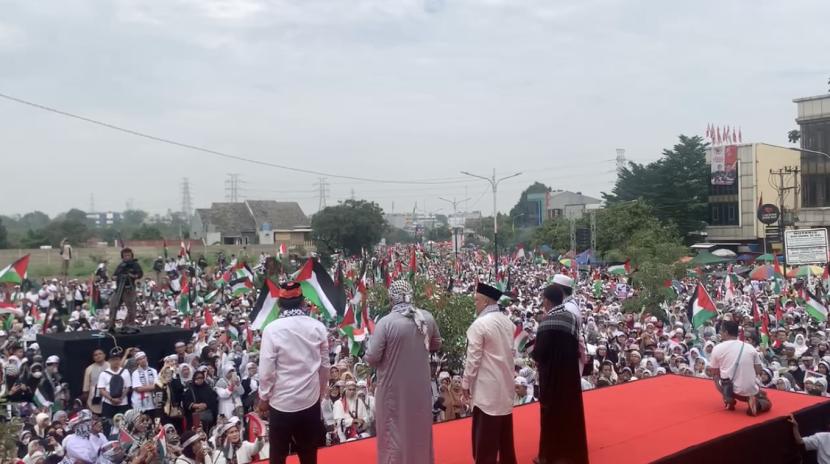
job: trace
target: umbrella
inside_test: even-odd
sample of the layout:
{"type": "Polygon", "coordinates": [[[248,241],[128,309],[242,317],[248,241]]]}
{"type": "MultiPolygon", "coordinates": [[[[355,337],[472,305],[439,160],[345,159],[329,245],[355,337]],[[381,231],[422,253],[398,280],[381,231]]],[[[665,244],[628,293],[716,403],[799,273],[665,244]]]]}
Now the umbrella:
{"type": "Polygon", "coordinates": [[[737,256],[736,260],[740,262],[743,262],[749,264],[753,263],[756,259],[756,255],[750,253],[747,253],[737,256]]]}
{"type": "Polygon", "coordinates": [[[787,276],[791,278],[794,277],[800,277],[805,278],[809,276],[823,276],[823,268],[819,266],[811,265],[813,266],[802,266],[798,268],[793,269],[787,272],[787,276]]]}
{"type": "Polygon", "coordinates": [[[736,257],[736,253],[730,250],[726,249],[718,249],[714,251],[713,250],[712,255],[725,258],[734,258],[736,257]]]}
{"type": "MultiPolygon", "coordinates": [[[[773,255],[768,253],[769,254],[764,254],[756,258],[757,263],[758,262],[771,262],[775,259],[773,255]]],[[[782,263],[783,259],[782,256],[778,255],[778,261],[782,263]]]]}
{"type": "Polygon", "coordinates": [[[701,265],[705,265],[720,264],[734,261],[734,258],[728,258],[720,257],[708,252],[701,252],[692,259],[688,264],[696,266],[701,265]]]}
{"type": "Polygon", "coordinates": [[[774,268],[769,265],[762,265],[757,268],[750,273],[750,279],[759,281],[768,280],[772,279],[774,272],[774,268]]]}

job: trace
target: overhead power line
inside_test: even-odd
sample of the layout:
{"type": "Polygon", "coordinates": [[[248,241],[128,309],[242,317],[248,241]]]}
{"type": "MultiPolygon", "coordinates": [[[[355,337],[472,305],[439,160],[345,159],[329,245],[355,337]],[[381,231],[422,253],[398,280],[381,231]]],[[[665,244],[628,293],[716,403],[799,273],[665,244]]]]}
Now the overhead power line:
{"type": "Polygon", "coordinates": [[[2,93],[0,93],[1,98],[21,104],[56,114],[82,121],[102,127],[139,137],[213,155],[219,157],[290,171],[313,175],[383,184],[422,184],[426,185],[437,184],[454,184],[459,182],[453,181],[430,179],[411,180],[391,179],[379,179],[328,173],[320,171],[300,168],[254,159],[219,151],[142,132],[65,111],[2,93]]]}

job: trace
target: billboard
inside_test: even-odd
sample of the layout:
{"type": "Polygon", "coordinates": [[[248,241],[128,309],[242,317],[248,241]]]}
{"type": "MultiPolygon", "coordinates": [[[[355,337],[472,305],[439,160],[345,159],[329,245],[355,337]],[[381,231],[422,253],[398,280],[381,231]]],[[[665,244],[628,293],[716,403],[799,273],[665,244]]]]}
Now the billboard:
{"type": "Polygon", "coordinates": [[[828,248],[827,229],[795,229],[785,230],[784,235],[784,244],[787,265],[798,265],[822,263],[826,263],[828,259],[828,248]]]}
{"type": "Polygon", "coordinates": [[[736,145],[720,146],[712,147],[711,152],[711,181],[712,185],[733,185],[737,178],[737,168],[738,154],[736,145]]]}

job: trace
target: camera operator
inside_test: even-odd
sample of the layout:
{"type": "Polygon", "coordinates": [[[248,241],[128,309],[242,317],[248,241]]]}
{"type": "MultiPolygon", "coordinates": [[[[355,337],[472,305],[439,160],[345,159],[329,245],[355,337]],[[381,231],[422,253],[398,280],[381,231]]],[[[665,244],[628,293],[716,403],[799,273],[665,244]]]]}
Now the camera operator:
{"type": "Polygon", "coordinates": [[[135,260],[131,248],[124,248],[121,252],[122,261],[114,271],[113,276],[116,280],[118,287],[114,296],[114,300],[110,302],[110,329],[114,328],[117,312],[122,302],[127,306],[127,313],[125,321],[125,326],[132,326],[135,324],[136,310],[136,280],[143,278],[143,272],[137,260],[135,260]]]}

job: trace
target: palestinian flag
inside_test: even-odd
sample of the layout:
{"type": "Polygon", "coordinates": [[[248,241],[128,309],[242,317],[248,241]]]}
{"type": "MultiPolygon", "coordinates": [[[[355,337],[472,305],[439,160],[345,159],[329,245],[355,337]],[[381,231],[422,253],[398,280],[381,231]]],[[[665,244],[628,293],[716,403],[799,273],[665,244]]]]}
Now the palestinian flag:
{"type": "Polygon", "coordinates": [[[190,297],[190,285],[187,278],[182,278],[181,291],[179,296],[178,305],[178,309],[180,314],[189,315],[191,314],[190,297]]]}
{"type": "Polygon", "coordinates": [[[0,283],[21,284],[26,277],[27,269],[28,268],[30,255],[27,254],[1,270],[0,271],[0,283]]]}
{"type": "Polygon", "coordinates": [[[761,338],[761,346],[765,348],[769,346],[769,318],[766,312],[762,315],[760,332],[761,338]]]}
{"type": "Polygon", "coordinates": [[[159,462],[166,462],[167,449],[166,436],[163,426],[155,437],[157,457],[159,462]]]}
{"type": "Polygon", "coordinates": [[[310,258],[300,270],[295,280],[301,284],[303,294],[307,300],[316,306],[324,315],[328,320],[336,320],[338,316],[344,312],[348,303],[344,292],[341,287],[335,286],[331,277],[320,263],[315,260],[310,258]]]}
{"type": "Polygon", "coordinates": [[[514,350],[518,353],[528,352],[532,351],[533,341],[530,340],[529,334],[524,328],[523,324],[517,324],[514,334],[514,350]]]}
{"type": "Polygon", "coordinates": [[[697,287],[688,305],[687,310],[688,319],[696,330],[699,327],[706,321],[717,315],[717,310],[710,296],[702,284],[698,283],[697,287]]]}
{"type": "Polygon", "coordinates": [[[51,409],[55,401],[55,394],[53,385],[48,379],[44,378],[38,385],[33,396],[33,401],[38,408],[49,408],[51,409]]]}
{"type": "Polygon", "coordinates": [[[609,266],[608,273],[612,275],[628,275],[631,271],[630,259],[627,259],[624,263],[619,265],[609,266]]]}
{"type": "Polygon", "coordinates": [[[249,316],[249,320],[252,328],[261,331],[271,322],[275,320],[279,315],[279,311],[278,302],[280,291],[279,287],[272,281],[266,278],[257,300],[249,316]]]}
{"type": "Polygon", "coordinates": [[[822,322],[827,320],[828,310],[826,306],[820,302],[820,300],[814,295],[807,290],[806,295],[805,308],[807,313],[812,317],[818,321],[822,322]]]}
{"type": "Polygon", "coordinates": [[[218,296],[220,292],[220,290],[219,289],[215,289],[204,296],[204,302],[207,303],[211,303],[215,301],[218,296]]]}
{"type": "Polygon", "coordinates": [[[413,281],[417,272],[417,258],[416,251],[415,247],[412,247],[409,265],[409,281],[413,281]]]}
{"type": "Polygon", "coordinates": [[[23,317],[24,313],[21,307],[13,303],[7,302],[0,302],[0,315],[4,314],[8,314],[12,316],[12,320],[15,317],[23,317]]]}
{"type": "Polygon", "coordinates": [[[277,257],[280,258],[284,258],[284,257],[288,256],[288,254],[287,247],[285,243],[281,243],[279,247],[277,257]]]}
{"type": "Polygon", "coordinates": [[[236,270],[230,275],[230,279],[228,283],[231,287],[232,295],[235,297],[247,294],[253,289],[253,275],[244,266],[236,270]]]}

